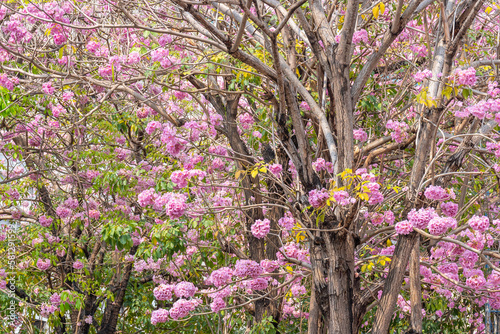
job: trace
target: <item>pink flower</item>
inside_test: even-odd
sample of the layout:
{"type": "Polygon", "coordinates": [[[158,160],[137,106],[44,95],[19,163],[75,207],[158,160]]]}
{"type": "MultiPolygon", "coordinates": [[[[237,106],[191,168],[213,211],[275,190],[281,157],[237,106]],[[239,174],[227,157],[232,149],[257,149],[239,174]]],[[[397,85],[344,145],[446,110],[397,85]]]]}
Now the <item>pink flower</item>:
{"type": "Polygon", "coordinates": [[[268,281],[266,278],[260,277],[258,278],[256,278],[250,281],[250,288],[253,290],[263,290],[267,289],[268,285],[268,281]]]}
{"type": "Polygon", "coordinates": [[[475,253],[471,251],[467,250],[463,252],[464,253],[460,256],[460,260],[459,261],[462,266],[463,267],[469,269],[473,268],[476,262],[478,261],[479,257],[476,253],[475,253]]]}
{"type": "Polygon", "coordinates": [[[226,307],[226,303],[225,302],[222,298],[216,296],[210,305],[212,312],[218,312],[222,309],[226,307]]]}
{"type": "Polygon", "coordinates": [[[256,220],[254,224],[251,227],[251,231],[254,237],[258,239],[262,239],[263,238],[269,233],[270,229],[270,222],[267,218],[263,220],[256,220]]]}
{"type": "Polygon", "coordinates": [[[408,214],[408,219],[412,224],[414,226],[419,229],[426,229],[430,221],[434,218],[438,217],[437,212],[436,214],[435,210],[431,207],[428,208],[423,208],[416,211],[416,209],[412,209],[408,214]]]}
{"type": "Polygon", "coordinates": [[[184,297],[188,298],[189,297],[193,297],[198,289],[195,287],[193,283],[189,282],[179,282],[175,287],[174,291],[176,296],[179,297],[184,297]]]}
{"type": "Polygon", "coordinates": [[[439,186],[433,186],[431,185],[425,190],[424,195],[427,198],[431,200],[445,201],[455,197],[454,193],[451,191],[449,192],[445,189],[439,186]]]}
{"type": "Polygon", "coordinates": [[[278,224],[282,227],[287,230],[291,230],[293,228],[295,224],[295,219],[290,215],[292,214],[288,213],[286,215],[278,220],[278,224]]]}
{"type": "Polygon", "coordinates": [[[141,57],[139,52],[137,51],[132,51],[128,56],[128,60],[126,61],[130,64],[135,64],[139,62],[141,57]]]}
{"type": "Polygon", "coordinates": [[[89,217],[93,219],[97,219],[96,220],[100,218],[100,212],[97,210],[90,210],[89,213],[89,217]]]}
{"type": "Polygon", "coordinates": [[[339,190],[341,191],[336,191],[333,193],[333,197],[336,203],[337,203],[340,205],[348,205],[350,204],[352,199],[349,194],[349,193],[343,190],[339,190]]]}
{"type": "Polygon", "coordinates": [[[181,217],[185,212],[187,208],[186,200],[186,196],[182,194],[173,194],[170,199],[166,205],[166,213],[168,214],[171,219],[176,219],[181,217]]]}
{"type": "Polygon", "coordinates": [[[359,44],[362,40],[364,43],[368,43],[369,42],[367,30],[362,29],[353,33],[352,43],[355,45],[359,44]]]}
{"type": "Polygon", "coordinates": [[[227,284],[231,282],[233,276],[233,272],[234,271],[229,268],[225,267],[219,269],[212,272],[210,276],[210,280],[213,285],[217,287],[220,287],[227,284]]]}
{"type": "Polygon", "coordinates": [[[425,79],[427,79],[431,77],[432,76],[432,72],[430,70],[426,69],[426,70],[418,72],[416,72],[413,76],[416,82],[421,82],[425,79]]]}
{"type": "Polygon", "coordinates": [[[40,225],[44,227],[48,227],[52,224],[53,220],[51,217],[41,216],[39,219],[40,225]]]}
{"type": "Polygon", "coordinates": [[[50,303],[57,307],[61,304],[62,301],[59,294],[57,293],[53,293],[49,299],[50,303]]]}
{"type": "Polygon", "coordinates": [[[454,217],[458,212],[458,204],[456,204],[452,202],[445,202],[440,204],[441,209],[443,214],[449,217],[454,217]]]}
{"type": "Polygon", "coordinates": [[[409,221],[405,220],[404,221],[398,222],[395,226],[395,230],[397,234],[402,234],[406,235],[412,232],[413,230],[413,226],[409,221]]]}
{"type": "Polygon", "coordinates": [[[151,324],[155,325],[158,323],[164,323],[168,320],[169,314],[169,313],[167,310],[163,309],[159,309],[154,311],[151,313],[151,324]]]}
{"type": "Polygon", "coordinates": [[[439,318],[441,318],[443,314],[444,313],[440,310],[437,310],[436,312],[436,316],[439,318]]]}
{"type": "Polygon", "coordinates": [[[488,217],[484,216],[480,217],[481,216],[473,216],[473,217],[469,219],[468,223],[471,227],[473,229],[482,233],[486,231],[489,227],[490,223],[488,217]]]}
{"type": "Polygon", "coordinates": [[[79,270],[83,268],[84,266],[82,262],[78,260],[73,263],[73,268],[77,270],[79,270]]]}
{"type": "Polygon", "coordinates": [[[42,84],[42,90],[45,94],[50,95],[52,95],[54,93],[55,89],[52,85],[52,83],[51,82],[47,82],[42,84]]]}
{"type": "Polygon", "coordinates": [[[263,270],[261,266],[256,262],[251,260],[237,260],[234,272],[235,276],[242,278],[247,276],[250,277],[255,278],[262,274],[263,270]]]}
{"type": "Polygon", "coordinates": [[[189,312],[194,310],[198,304],[198,302],[194,300],[190,300],[180,299],[174,303],[172,308],[170,311],[170,317],[175,320],[185,317],[189,314],[189,312]]]}
{"type": "Polygon", "coordinates": [[[282,165],[277,163],[275,164],[269,165],[268,169],[274,176],[279,177],[281,172],[282,172],[282,165]]]}
{"type": "Polygon", "coordinates": [[[51,264],[51,263],[50,259],[44,259],[46,260],[38,259],[36,264],[38,269],[45,271],[46,270],[50,268],[51,264]]]}
{"type": "Polygon", "coordinates": [[[464,85],[473,86],[475,85],[477,80],[476,75],[476,70],[472,67],[469,68],[465,70],[456,69],[457,83],[460,85],[464,85]]]}
{"type": "Polygon", "coordinates": [[[276,261],[272,260],[262,260],[260,264],[264,271],[265,272],[269,273],[274,271],[279,268],[279,264],[276,261]]]}
{"type": "Polygon", "coordinates": [[[161,284],[153,290],[154,297],[158,300],[171,300],[172,298],[172,294],[176,286],[172,285],[161,284]]]}
{"type": "Polygon", "coordinates": [[[368,138],[368,136],[366,132],[362,129],[355,129],[357,130],[353,130],[353,138],[361,142],[365,142],[368,138]]]}
{"type": "Polygon", "coordinates": [[[428,225],[429,233],[435,235],[441,235],[445,233],[448,228],[448,224],[446,220],[440,217],[435,217],[430,221],[428,225]]]}
{"type": "Polygon", "coordinates": [[[146,127],[145,132],[150,135],[156,130],[161,129],[162,126],[160,122],[156,121],[152,121],[148,123],[146,127]]]}
{"type": "Polygon", "coordinates": [[[329,191],[323,188],[324,189],[319,190],[319,191],[315,189],[310,191],[309,194],[309,201],[311,205],[315,208],[319,208],[325,206],[326,202],[330,197],[329,191]]]}

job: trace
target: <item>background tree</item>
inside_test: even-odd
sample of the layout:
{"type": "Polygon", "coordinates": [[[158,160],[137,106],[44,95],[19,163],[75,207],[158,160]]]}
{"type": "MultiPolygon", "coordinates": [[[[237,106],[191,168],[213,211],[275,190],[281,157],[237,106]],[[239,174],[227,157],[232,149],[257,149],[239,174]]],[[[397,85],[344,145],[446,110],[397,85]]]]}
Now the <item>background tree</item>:
{"type": "Polygon", "coordinates": [[[90,2],[6,2],[0,7],[1,117],[3,165],[1,218],[5,220],[2,249],[5,254],[15,253],[15,262],[3,256],[0,288],[18,301],[15,323],[9,321],[9,302],[2,305],[5,328],[62,333],[210,332],[279,331],[318,333],[386,333],[392,328],[411,331],[483,331],[480,309],[487,302],[495,309],[500,306],[498,262],[498,175],[500,104],[498,83],[498,38],[500,7],[489,1],[276,1],[98,1],[90,2]],[[32,328],[41,322],[45,329],[32,328]]]}

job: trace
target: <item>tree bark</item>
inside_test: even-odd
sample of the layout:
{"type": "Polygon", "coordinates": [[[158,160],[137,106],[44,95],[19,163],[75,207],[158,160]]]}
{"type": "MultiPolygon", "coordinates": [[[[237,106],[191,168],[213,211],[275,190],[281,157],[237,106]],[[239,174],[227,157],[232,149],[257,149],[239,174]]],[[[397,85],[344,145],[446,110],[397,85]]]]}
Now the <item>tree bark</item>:
{"type": "Polygon", "coordinates": [[[374,326],[372,330],[372,334],[388,334],[390,323],[393,315],[396,302],[401,287],[408,262],[409,257],[414,245],[415,241],[419,236],[416,232],[411,232],[410,234],[400,236],[393,255],[389,272],[384,284],[383,294],[376,313],[376,318],[374,326]]]}
{"type": "Polygon", "coordinates": [[[422,324],[422,305],[421,292],[420,269],[420,237],[417,237],[414,244],[411,254],[410,261],[410,292],[411,314],[410,325],[411,323],[411,329],[416,333],[421,334],[423,329],[422,324]]]}

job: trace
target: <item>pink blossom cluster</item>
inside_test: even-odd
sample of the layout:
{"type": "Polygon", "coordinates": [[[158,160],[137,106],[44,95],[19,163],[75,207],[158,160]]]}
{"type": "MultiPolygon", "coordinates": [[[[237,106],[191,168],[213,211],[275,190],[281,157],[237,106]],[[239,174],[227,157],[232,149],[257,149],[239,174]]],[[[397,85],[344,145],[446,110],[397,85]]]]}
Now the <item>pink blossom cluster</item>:
{"type": "Polygon", "coordinates": [[[469,67],[469,68],[464,70],[460,69],[457,69],[455,73],[457,82],[460,85],[474,86],[477,82],[476,71],[473,67],[469,67]]]}
{"type": "Polygon", "coordinates": [[[341,190],[333,192],[333,198],[336,203],[343,206],[348,205],[355,202],[355,199],[351,197],[350,196],[348,192],[343,190],[341,190]]]}
{"type": "Polygon", "coordinates": [[[482,271],[483,270],[475,269],[467,269],[469,270],[464,270],[464,275],[467,279],[466,280],[466,285],[476,290],[481,288],[486,284],[486,280],[482,271]]]}
{"type": "Polygon", "coordinates": [[[260,266],[262,267],[263,271],[268,273],[273,272],[277,269],[279,268],[279,264],[274,260],[268,260],[266,259],[261,261],[260,266]]]}
{"type": "Polygon", "coordinates": [[[83,268],[84,266],[84,264],[80,261],[78,260],[73,263],[73,268],[77,270],[79,270],[83,268]]]}
{"type": "Polygon", "coordinates": [[[58,307],[62,302],[60,295],[58,293],[54,293],[50,296],[49,300],[54,306],[58,307]]]}
{"type": "Polygon", "coordinates": [[[269,277],[263,278],[265,277],[258,277],[248,282],[247,287],[251,290],[260,291],[258,290],[263,290],[267,289],[268,285],[268,281],[269,277]]]}
{"type": "Polygon", "coordinates": [[[274,176],[279,177],[282,170],[283,169],[281,164],[275,163],[277,164],[272,164],[268,166],[269,171],[274,175],[274,176]]]}
{"type": "Polygon", "coordinates": [[[239,118],[240,124],[242,128],[248,130],[254,123],[255,122],[253,116],[248,113],[243,113],[243,114],[239,116],[239,118]]]}
{"type": "Polygon", "coordinates": [[[170,310],[169,314],[172,319],[177,320],[185,317],[199,305],[201,304],[201,300],[195,299],[187,300],[183,299],[179,299],[174,303],[172,308],[170,310]]]}
{"type": "Polygon", "coordinates": [[[169,316],[169,311],[161,308],[157,310],[154,310],[151,314],[151,324],[154,325],[155,325],[159,323],[164,323],[168,320],[169,316]]]}
{"type": "Polygon", "coordinates": [[[220,287],[229,283],[231,283],[234,274],[233,270],[227,267],[223,267],[219,269],[212,272],[210,276],[210,283],[217,287],[220,287]]]}
{"type": "Polygon", "coordinates": [[[193,283],[189,282],[179,282],[175,287],[174,292],[177,297],[187,297],[185,298],[193,297],[197,291],[198,290],[193,283]]]}
{"type": "Polygon", "coordinates": [[[295,220],[291,214],[291,213],[284,214],[286,215],[278,220],[278,224],[283,228],[287,230],[291,230],[294,226],[295,224],[295,220]]]}
{"type": "Polygon", "coordinates": [[[364,42],[366,45],[369,41],[368,34],[366,30],[364,29],[362,29],[358,31],[355,31],[353,35],[352,42],[354,45],[358,45],[360,42],[364,42]]]}
{"type": "Polygon", "coordinates": [[[369,191],[368,195],[369,197],[368,204],[370,205],[374,205],[383,202],[384,198],[383,194],[380,191],[380,184],[379,184],[375,182],[370,182],[364,185],[369,191]]]}
{"type": "Polygon", "coordinates": [[[190,179],[196,177],[199,179],[203,179],[207,174],[206,172],[198,169],[193,169],[189,170],[182,170],[175,171],[172,173],[170,178],[172,182],[176,184],[179,188],[183,188],[187,187],[189,178],[190,179]]]}
{"type": "Polygon", "coordinates": [[[432,207],[428,207],[430,208],[422,208],[417,211],[416,209],[412,209],[408,214],[408,221],[415,227],[419,229],[426,229],[430,221],[434,218],[438,217],[438,215],[432,207]]]}
{"type": "Polygon", "coordinates": [[[424,71],[420,71],[413,74],[413,77],[416,82],[421,82],[425,79],[431,78],[432,77],[432,73],[430,70],[426,69],[424,71]]]}
{"type": "Polygon", "coordinates": [[[431,219],[428,225],[429,233],[435,235],[441,235],[445,233],[448,229],[449,228],[456,228],[457,224],[456,220],[454,218],[450,217],[436,217],[432,219],[431,219]]]}
{"type": "Polygon", "coordinates": [[[353,138],[358,141],[363,142],[367,141],[368,137],[368,134],[362,129],[356,129],[354,130],[353,131],[353,138]]]}
{"type": "Polygon", "coordinates": [[[333,173],[334,171],[334,167],[332,163],[330,162],[325,161],[323,158],[319,158],[313,162],[312,165],[315,171],[318,172],[325,170],[329,172],[329,173],[333,173]]]}
{"type": "Polygon", "coordinates": [[[0,76],[0,86],[3,87],[8,90],[11,91],[19,84],[19,81],[17,77],[8,77],[7,74],[3,73],[1,73],[0,76]]]}
{"type": "Polygon", "coordinates": [[[171,300],[172,298],[175,287],[174,285],[162,284],[161,284],[153,290],[154,297],[158,300],[171,300]]]}
{"type": "Polygon", "coordinates": [[[330,198],[330,195],[328,190],[323,188],[324,189],[318,190],[314,189],[309,192],[309,203],[315,208],[320,208],[324,206],[329,198],[330,198]]]}
{"type": "Polygon", "coordinates": [[[186,195],[182,194],[172,194],[167,204],[166,205],[166,212],[169,216],[171,219],[175,219],[179,218],[184,215],[185,211],[186,211],[187,207],[186,201],[187,199],[186,195]]]}
{"type": "Polygon", "coordinates": [[[498,82],[496,81],[492,82],[489,82],[488,85],[488,94],[493,98],[498,97],[496,96],[500,95],[500,88],[498,88],[498,82]]]}
{"type": "Polygon", "coordinates": [[[256,262],[251,260],[237,260],[235,266],[234,275],[241,278],[248,277],[255,278],[262,274],[263,270],[261,266],[256,262]]]}
{"type": "Polygon", "coordinates": [[[404,139],[408,138],[407,137],[408,132],[409,128],[407,124],[403,122],[393,121],[395,120],[389,120],[386,124],[386,128],[393,131],[390,132],[390,134],[392,139],[398,143],[402,143],[404,139]]]}
{"type": "Polygon", "coordinates": [[[39,221],[40,225],[44,227],[48,227],[52,224],[53,220],[51,217],[44,216],[44,215],[39,217],[39,221]]]}
{"type": "Polygon", "coordinates": [[[431,200],[444,201],[451,199],[455,199],[455,194],[453,190],[454,189],[451,189],[447,190],[439,186],[435,186],[431,185],[425,190],[424,195],[427,198],[431,200]]]}
{"type": "Polygon", "coordinates": [[[47,317],[51,315],[52,314],[57,311],[57,307],[53,305],[48,305],[50,304],[43,303],[41,306],[41,315],[45,317],[47,317]]]}
{"type": "Polygon", "coordinates": [[[469,226],[473,229],[482,233],[483,233],[489,228],[490,224],[488,217],[484,216],[472,216],[468,221],[469,226]]]}
{"type": "Polygon", "coordinates": [[[226,304],[223,298],[219,297],[215,297],[217,298],[214,298],[210,305],[212,312],[216,313],[225,308],[226,306],[226,304]]]}
{"type": "Polygon", "coordinates": [[[449,217],[454,217],[458,212],[458,204],[456,204],[452,202],[442,202],[440,205],[441,210],[443,214],[449,217]]]}
{"type": "Polygon", "coordinates": [[[490,99],[486,100],[482,100],[475,104],[469,106],[463,109],[457,109],[455,112],[455,116],[460,118],[464,118],[472,115],[480,119],[488,118],[489,119],[495,117],[496,122],[500,124],[500,99],[490,99]]]}
{"type": "Polygon", "coordinates": [[[396,223],[395,228],[396,233],[406,235],[412,232],[413,230],[413,224],[407,220],[406,220],[396,223]]]}
{"type": "Polygon", "coordinates": [[[46,270],[50,268],[51,264],[51,263],[50,259],[44,259],[46,260],[38,259],[36,264],[38,269],[45,271],[46,270]]]}
{"type": "Polygon", "coordinates": [[[267,218],[262,220],[257,220],[252,224],[251,228],[251,232],[254,237],[258,239],[261,239],[265,237],[270,231],[270,222],[267,218]]]}

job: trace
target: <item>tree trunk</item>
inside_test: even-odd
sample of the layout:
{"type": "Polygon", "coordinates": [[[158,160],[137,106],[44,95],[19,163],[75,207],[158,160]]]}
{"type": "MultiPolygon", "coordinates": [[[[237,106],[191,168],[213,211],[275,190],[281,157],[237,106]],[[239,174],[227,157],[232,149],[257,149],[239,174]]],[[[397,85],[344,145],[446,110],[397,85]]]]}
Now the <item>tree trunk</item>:
{"type": "Polygon", "coordinates": [[[329,314],[328,331],[329,334],[339,334],[352,333],[353,317],[353,304],[354,260],[354,251],[355,245],[351,234],[345,231],[331,232],[329,237],[326,241],[326,247],[329,260],[328,275],[329,314]]]}
{"type": "Polygon", "coordinates": [[[421,292],[420,269],[420,237],[417,237],[413,248],[411,253],[410,262],[410,292],[411,314],[410,325],[411,323],[411,329],[416,333],[421,334],[423,329],[422,324],[422,307],[421,292]]]}
{"type": "Polygon", "coordinates": [[[391,263],[390,269],[384,284],[383,294],[378,306],[376,314],[376,320],[371,334],[388,334],[390,323],[393,315],[396,302],[403,280],[410,255],[416,240],[419,236],[415,231],[407,235],[402,235],[398,240],[391,263]]]}

